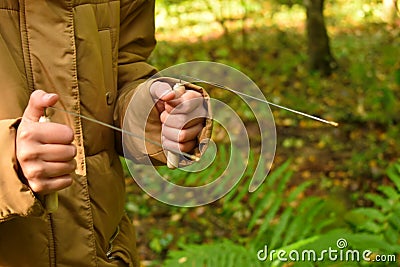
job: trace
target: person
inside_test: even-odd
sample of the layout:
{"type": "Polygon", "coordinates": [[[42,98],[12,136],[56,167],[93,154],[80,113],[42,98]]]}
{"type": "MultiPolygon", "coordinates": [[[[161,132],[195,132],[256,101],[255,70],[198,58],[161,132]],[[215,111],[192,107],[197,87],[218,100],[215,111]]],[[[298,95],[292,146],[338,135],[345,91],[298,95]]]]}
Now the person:
{"type": "MultiPolygon", "coordinates": [[[[170,78],[147,79],[156,73],[155,68],[146,62],[156,43],[154,36],[154,0],[97,0],[75,1],[58,0],[10,1],[0,0],[0,76],[2,96],[0,100],[0,147],[2,154],[0,161],[0,266],[139,266],[134,229],[124,211],[125,191],[125,182],[119,156],[121,152],[121,135],[111,129],[63,112],[51,110],[51,106],[86,116],[122,128],[127,108],[137,110],[138,117],[129,118],[144,126],[146,138],[159,142],[163,141],[167,147],[193,153],[202,138],[210,135],[210,119],[196,118],[187,123],[196,114],[207,114],[206,93],[195,85],[187,84],[185,94],[176,99],[171,88],[176,81],[170,78]],[[46,208],[45,196],[58,191],[59,206],[55,212],[49,213],[46,208]],[[51,115],[51,122],[38,122],[47,107],[46,115],[51,115]],[[151,110],[148,117],[140,117],[141,110],[151,110]],[[179,104],[193,100],[189,108],[179,104]],[[130,104],[133,95],[137,101],[130,104]]],[[[164,149],[138,139],[129,144],[131,156],[140,163],[144,157],[150,157],[153,163],[166,163],[164,149]]]]}

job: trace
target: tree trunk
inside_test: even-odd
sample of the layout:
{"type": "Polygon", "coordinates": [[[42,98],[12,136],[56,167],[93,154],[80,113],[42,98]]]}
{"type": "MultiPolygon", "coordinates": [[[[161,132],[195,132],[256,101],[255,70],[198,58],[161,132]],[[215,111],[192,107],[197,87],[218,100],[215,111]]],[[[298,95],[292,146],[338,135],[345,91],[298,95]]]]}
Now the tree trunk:
{"type": "Polygon", "coordinates": [[[310,70],[320,71],[324,75],[329,75],[336,66],[337,65],[331,53],[328,36],[323,14],[324,4],[324,0],[304,0],[304,4],[306,8],[307,20],[306,26],[307,26],[308,47],[309,61],[310,70]]]}

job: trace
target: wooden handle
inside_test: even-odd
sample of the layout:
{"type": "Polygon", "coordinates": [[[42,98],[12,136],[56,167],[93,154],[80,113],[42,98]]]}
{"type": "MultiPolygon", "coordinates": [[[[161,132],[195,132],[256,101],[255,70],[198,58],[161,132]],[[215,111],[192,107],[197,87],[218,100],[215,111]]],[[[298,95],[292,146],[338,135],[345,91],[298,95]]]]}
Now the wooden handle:
{"type": "MultiPolygon", "coordinates": [[[[169,151],[167,151],[167,164],[168,168],[173,169],[179,167],[180,157],[180,155],[176,153],[169,151]]],[[[180,83],[176,83],[173,88],[173,89],[175,92],[175,99],[179,98],[181,96],[186,92],[185,87],[184,85],[180,83]]]]}
{"type": "MultiPolygon", "coordinates": [[[[52,213],[55,212],[58,208],[58,194],[56,191],[45,196],[44,197],[45,204],[45,208],[48,213],[52,213]]],[[[40,116],[39,122],[50,122],[50,118],[46,116],[42,116],[41,118],[40,116]]]]}

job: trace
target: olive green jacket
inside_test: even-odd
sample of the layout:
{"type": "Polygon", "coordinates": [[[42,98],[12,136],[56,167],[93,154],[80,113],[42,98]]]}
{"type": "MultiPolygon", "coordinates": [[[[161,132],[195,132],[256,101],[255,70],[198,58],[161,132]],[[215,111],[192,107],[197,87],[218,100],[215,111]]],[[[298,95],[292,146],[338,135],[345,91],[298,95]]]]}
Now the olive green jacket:
{"type": "MultiPolygon", "coordinates": [[[[59,192],[59,208],[54,214],[47,214],[42,201],[28,187],[19,169],[15,154],[15,138],[19,120],[28,102],[31,91],[38,89],[56,93],[61,97],[57,107],[121,127],[126,109],[133,93],[137,93],[141,107],[154,105],[145,80],[155,73],[155,69],[145,61],[155,47],[154,30],[154,0],[73,0],[69,1],[55,0],[0,0],[0,152],[0,266],[139,266],[135,243],[135,231],[124,212],[125,184],[118,153],[121,149],[116,144],[121,144],[120,137],[114,131],[103,126],[57,111],[52,115],[52,121],[69,125],[75,132],[75,144],[78,150],[76,158],[77,164],[73,185],[59,192]]],[[[165,161],[164,153],[158,147],[138,142],[131,153],[132,157],[139,158],[149,155],[158,161],[165,161]]],[[[161,126],[157,112],[153,111],[146,127],[146,137],[159,141],[161,126]]],[[[141,120],[146,118],[131,118],[141,120]]]]}

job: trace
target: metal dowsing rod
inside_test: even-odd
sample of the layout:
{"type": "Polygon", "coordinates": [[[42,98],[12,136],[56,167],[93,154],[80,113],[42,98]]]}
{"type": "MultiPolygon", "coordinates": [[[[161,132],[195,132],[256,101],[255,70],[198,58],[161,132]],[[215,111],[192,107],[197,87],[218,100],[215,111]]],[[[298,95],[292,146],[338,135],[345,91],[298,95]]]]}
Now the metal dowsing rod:
{"type": "Polygon", "coordinates": [[[240,95],[260,102],[266,104],[277,107],[278,108],[283,109],[296,114],[307,117],[311,119],[337,127],[339,125],[337,122],[331,121],[326,120],[306,113],[299,111],[286,107],[273,103],[269,101],[252,96],[241,92],[228,87],[217,83],[207,81],[197,78],[186,75],[182,75],[183,79],[184,78],[190,79],[196,82],[204,83],[215,87],[221,89],[240,95]]]}
{"type": "MultiPolygon", "coordinates": [[[[186,75],[181,75],[182,78],[186,78],[192,80],[196,82],[204,83],[215,87],[216,88],[222,89],[247,98],[258,101],[262,103],[277,107],[302,116],[324,123],[337,127],[339,124],[336,122],[323,119],[306,113],[289,108],[273,103],[269,101],[252,96],[241,92],[220,84],[203,80],[198,78],[193,77],[186,75]]],[[[130,136],[136,138],[140,139],[164,149],[164,146],[160,143],[139,135],[123,129],[119,128],[107,123],[67,110],[51,106],[47,108],[66,113],[73,116],[82,118],[83,119],[109,128],[130,136]]],[[[196,162],[200,160],[200,158],[194,155],[172,149],[168,149],[168,151],[178,154],[182,155],[196,162]]],[[[183,82],[179,82],[179,85],[183,85],[191,82],[185,82],[181,81],[183,82]]]]}

